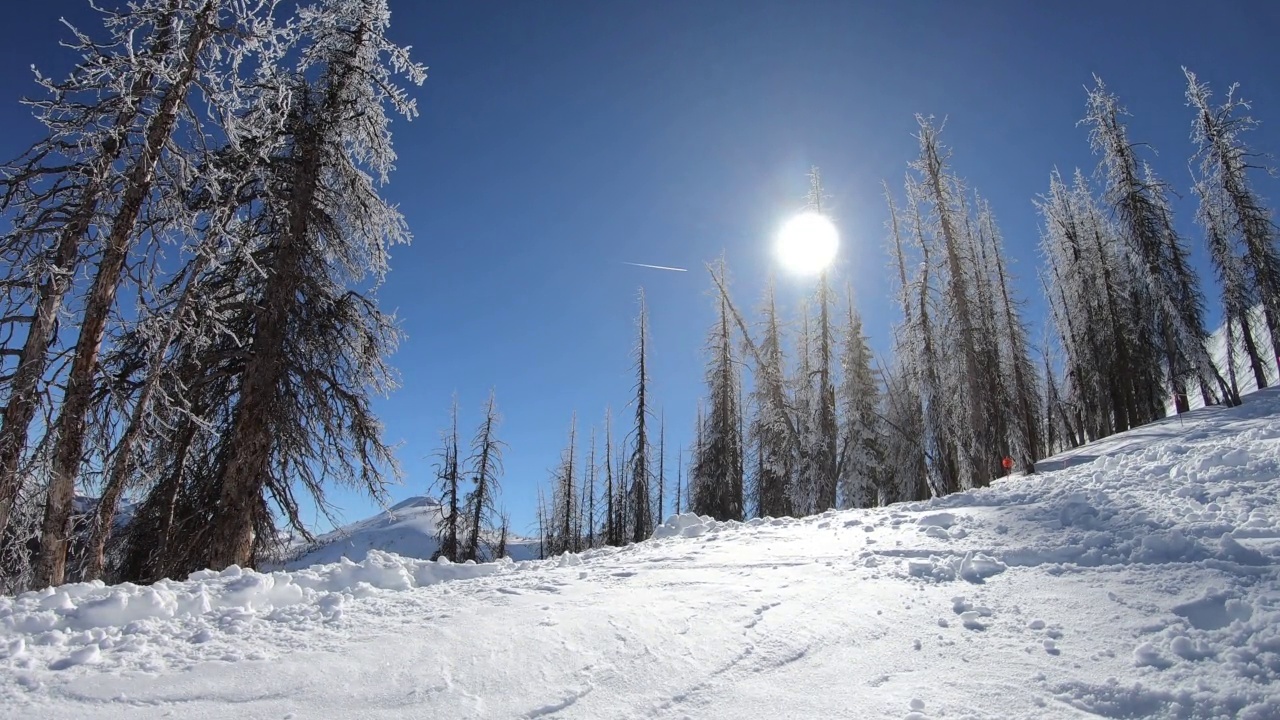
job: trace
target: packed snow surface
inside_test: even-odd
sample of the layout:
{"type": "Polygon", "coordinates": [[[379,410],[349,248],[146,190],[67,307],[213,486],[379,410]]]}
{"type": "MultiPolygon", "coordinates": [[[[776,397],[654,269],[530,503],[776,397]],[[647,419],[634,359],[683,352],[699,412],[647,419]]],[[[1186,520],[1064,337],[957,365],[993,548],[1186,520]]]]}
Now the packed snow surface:
{"type": "Polygon", "coordinates": [[[78,584],[0,600],[0,717],[27,718],[786,718],[1280,718],[1280,394],[1264,390],[1233,410],[1211,408],[1135,430],[1040,463],[1040,473],[930,502],[807,517],[722,523],[687,515],[672,518],[646,543],[537,561],[466,565],[412,559],[372,549],[359,559],[266,574],[230,569],[148,587],[78,584]]]}

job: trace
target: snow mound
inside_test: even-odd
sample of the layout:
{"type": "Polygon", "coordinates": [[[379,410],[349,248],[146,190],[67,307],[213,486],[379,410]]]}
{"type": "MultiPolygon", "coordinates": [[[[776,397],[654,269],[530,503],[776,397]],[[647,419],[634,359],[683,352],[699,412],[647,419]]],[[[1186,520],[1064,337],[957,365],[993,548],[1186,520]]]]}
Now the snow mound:
{"type": "MultiPolygon", "coordinates": [[[[79,584],[0,600],[0,717],[62,718],[203,717],[685,717],[1140,718],[1235,718],[1274,720],[1280,708],[1280,392],[1263,390],[1235,409],[1210,408],[1134,430],[1038,463],[1041,472],[936,500],[803,518],[721,522],[691,514],[671,516],[645,542],[540,560],[479,565],[426,561],[366,548],[360,558],[262,574],[232,568],[150,586],[79,584]]],[[[437,505],[423,499],[354,529],[353,535],[426,519],[437,505]]]]}
{"type": "Polygon", "coordinates": [[[269,616],[279,609],[300,605],[315,605],[326,619],[339,619],[343,598],[364,597],[383,590],[403,591],[451,580],[482,577],[511,571],[512,560],[481,564],[454,564],[444,559],[433,562],[404,557],[373,550],[358,564],[345,559],[296,571],[262,573],[233,566],[221,572],[199,571],[182,582],[164,580],[150,586],[123,585],[107,586],[100,582],[70,584],[0,599],[0,629],[21,634],[70,633],[81,631],[122,628],[152,621],[210,617],[229,612],[269,616]]]}
{"type": "Polygon", "coordinates": [[[655,539],[660,539],[672,537],[696,537],[715,530],[720,523],[708,516],[699,516],[693,513],[682,513],[671,516],[661,525],[656,528],[651,536],[655,539]]]}

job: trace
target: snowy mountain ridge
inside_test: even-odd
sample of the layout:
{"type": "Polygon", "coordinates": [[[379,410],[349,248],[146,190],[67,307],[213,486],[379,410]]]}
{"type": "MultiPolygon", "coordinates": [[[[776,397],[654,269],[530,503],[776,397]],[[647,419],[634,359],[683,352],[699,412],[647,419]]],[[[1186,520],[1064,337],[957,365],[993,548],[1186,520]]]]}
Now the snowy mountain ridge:
{"type": "MultiPolygon", "coordinates": [[[[428,496],[416,496],[402,501],[384,511],[362,520],[354,522],[318,537],[314,543],[296,548],[293,554],[281,564],[282,569],[297,570],[320,564],[339,562],[344,559],[358,563],[364,561],[371,552],[391,553],[408,558],[431,559],[439,547],[437,539],[438,528],[443,519],[443,509],[438,500],[428,496]]],[[[518,537],[509,537],[507,545],[507,555],[514,560],[525,560],[538,557],[537,541],[518,537]]]]}
{"type": "Polygon", "coordinates": [[[80,584],[0,599],[0,716],[51,718],[196,717],[719,718],[1239,718],[1261,720],[1280,717],[1280,392],[1251,394],[1239,409],[1208,408],[1106,439],[1039,464],[1042,473],[927,502],[790,519],[721,523],[688,515],[670,519],[649,542],[544,560],[471,565],[424,561],[372,550],[366,557],[271,574],[229,569],[147,587],[80,584]]]}

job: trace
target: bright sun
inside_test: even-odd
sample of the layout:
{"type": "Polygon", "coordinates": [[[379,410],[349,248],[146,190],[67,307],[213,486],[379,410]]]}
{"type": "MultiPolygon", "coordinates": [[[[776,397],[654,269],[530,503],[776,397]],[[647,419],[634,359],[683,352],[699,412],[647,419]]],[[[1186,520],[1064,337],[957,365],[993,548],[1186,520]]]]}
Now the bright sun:
{"type": "Polygon", "coordinates": [[[834,259],[838,246],[838,233],[832,222],[824,215],[811,211],[807,211],[789,220],[781,229],[777,237],[776,250],[779,260],[789,270],[798,274],[812,274],[820,272],[829,266],[834,259]]]}

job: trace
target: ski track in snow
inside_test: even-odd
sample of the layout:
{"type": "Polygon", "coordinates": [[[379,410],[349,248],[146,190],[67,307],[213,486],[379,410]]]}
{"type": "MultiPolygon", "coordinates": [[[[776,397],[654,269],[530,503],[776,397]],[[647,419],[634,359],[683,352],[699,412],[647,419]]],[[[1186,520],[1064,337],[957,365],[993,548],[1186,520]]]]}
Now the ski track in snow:
{"type": "Polygon", "coordinates": [[[1038,476],[1008,478],[987,489],[873,510],[830,512],[811,518],[722,523],[689,515],[672,518],[646,543],[542,560],[475,565],[419,560],[370,549],[363,559],[264,574],[234,569],[148,587],[77,584],[0,600],[0,717],[45,718],[658,718],[1135,718],[1280,718],[1280,393],[1263,390],[1232,411],[1214,407],[1145,427],[1042,461],[1038,476]]]}

